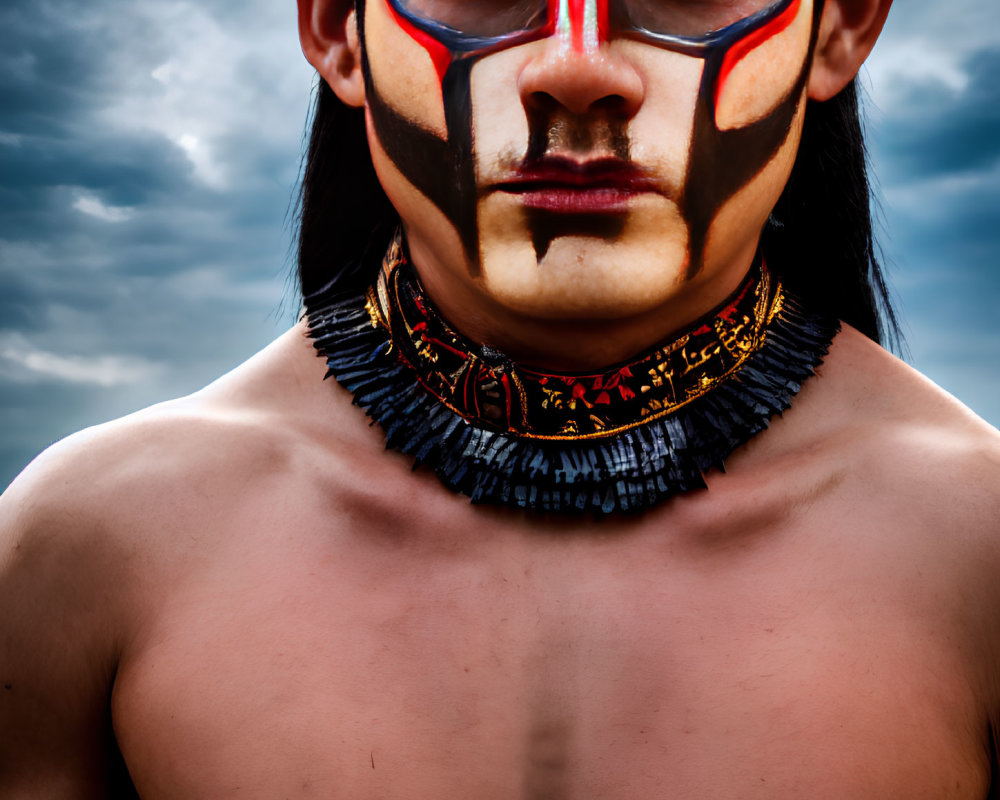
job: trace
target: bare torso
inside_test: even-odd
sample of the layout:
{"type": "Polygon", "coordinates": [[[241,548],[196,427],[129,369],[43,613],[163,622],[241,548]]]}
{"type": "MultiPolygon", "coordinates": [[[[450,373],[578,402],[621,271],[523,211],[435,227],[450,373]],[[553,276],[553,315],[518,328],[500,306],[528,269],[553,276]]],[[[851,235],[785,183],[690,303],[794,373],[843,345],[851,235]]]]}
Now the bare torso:
{"type": "Polygon", "coordinates": [[[78,510],[31,511],[31,491],[12,488],[7,506],[48,532],[45,548],[31,544],[29,525],[15,526],[11,591],[69,592],[51,602],[54,616],[74,614],[58,668],[41,655],[5,670],[4,712],[19,725],[36,724],[24,697],[66,691],[61,756],[49,758],[62,786],[85,774],[77,793],[23,794],[32,797],[100,796],[98,772],[87,773],[72,743],[110,707],[117,740],[143,800],[214,798],[572,800],[587,798],[985,798],[990,781],[989,724],[997,708],[998,512],[996,433],[851,330],[840,335],[825,365],[784,418],[733,456],[727,474],[710,476],[710,489],[671,501],[644,516],[620,520],[541,519],[471,505],[391,451],[339,386],[321,382],[323,366],[297,329],[245,366],[202,393],[81,437],[35,467],[36,487],[59,488],[78,510]],[[73,531],[55,567],[51,532],[60,520],[73,531]],[[51,580],[18,583],[16,575],[44,568],[51,580]],[[86,688],[56,689],[69,679],[86,688]]]}

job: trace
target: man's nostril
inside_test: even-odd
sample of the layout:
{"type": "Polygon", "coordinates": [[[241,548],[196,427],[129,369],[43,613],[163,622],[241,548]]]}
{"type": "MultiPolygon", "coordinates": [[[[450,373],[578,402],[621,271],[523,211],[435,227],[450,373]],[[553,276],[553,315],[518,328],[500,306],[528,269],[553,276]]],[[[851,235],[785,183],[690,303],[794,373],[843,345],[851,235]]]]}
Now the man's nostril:
{"type": "Polygon", "coordinates": [[[567,111],[579,115],[596,112],[610,116],[633,117],[642,104],[643,82],[632,63],[617,52],[607,51],[594,58],[582,58],[566,57],[562,51],[549,48],[527,63],[517,80],[524,105],[539,112],[567,111]]]}
{"type": "Polygon", "coordinates": [[[552,114],[558,109],[559,103],[553,95],[543,91],[530,92],[525,101],[526,106],[531,110],[547,114],[552,114]]]}
{"type": "Polygon", "coordinates": [[[622,95],[616,94],[612,94],[601,98],[592,103],[591,108],[596,111],[606,112],[612,114],[623,112],[627,105],[627,101],[622,95]]]}

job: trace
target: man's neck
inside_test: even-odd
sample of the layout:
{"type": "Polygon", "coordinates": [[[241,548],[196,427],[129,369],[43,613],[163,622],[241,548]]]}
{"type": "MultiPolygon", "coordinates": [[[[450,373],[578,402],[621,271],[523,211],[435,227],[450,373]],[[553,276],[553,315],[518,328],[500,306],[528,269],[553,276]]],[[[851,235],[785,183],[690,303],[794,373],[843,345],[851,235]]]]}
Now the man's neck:
{"type": "MultiPolygon", "coordinates": [[[[664,303],[635,312],[623,309],[615,315],[599,318],[573,315],[571,310],[563,317],[547,318],[523,314],[500,303],[483,291],[479,283],[454,279],[445,271],[434,267],[432,259],[411,245],[411,260],[427,294],[450,325],[468,339],[499,351],[513,361],[528,367],[567,372],[585,372],[624,362],[670,339],[696,321],[718,309],[739,287],[752,267],[757,244],[753,242],[721,267],[706,270],[679,284],[677,291],[664,303]]],[[[565,309],[573,309],[576,298],[567,295],[565,309]]]]}
{"type": "Polygon", "coordinates": [[[758,263],[730,300],[708,317],[699,318],[679,335],[627,362],[584,374],[541,370],[511,361],[511,355],[469,341],[451,326],[425,294],[397,236],[387,252],[375,285],[360,294],[331,287],[307,298],[310,332],[332,375],[385,430],[387,445],[430,465],[447,487],[470,496],[473,502],[492,503],[547,513],[609,513],[638,511],[677,494],[705,487],[705,472],[720,467],[736,448],[767,428],[772,417],[788,408],[799,388],[820,363],[838,327],[835,321],[809,311],[758,263]]]}

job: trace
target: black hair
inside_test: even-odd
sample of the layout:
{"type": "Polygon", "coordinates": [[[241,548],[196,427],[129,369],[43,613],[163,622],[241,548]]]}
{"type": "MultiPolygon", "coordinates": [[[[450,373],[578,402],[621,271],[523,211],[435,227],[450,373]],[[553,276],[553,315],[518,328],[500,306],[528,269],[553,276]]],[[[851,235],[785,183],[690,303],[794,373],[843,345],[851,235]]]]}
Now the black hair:
{"type": "Polygon", "coordinates": [[[360,289],[370,284],[374,276],[365,274],[362,265],[372,262],[365,256],[370,250],[384,252],[400,218],[383,191],[375,173],[366,136],[363,109],[351,108],[340,101],[322,78],[318,78],[314,96],[311,129],[298,199],[298,280],[302,295],[307,296],[328,285],[335,285],[343,290],[360,289]]]}
{"type": "Polygon", "coordinates": [[[890,297],[873,230],[873,200],[868,171],[868,156],[861,119],[857,79],[827,102],[808,101],[801,140],[791,175],[762,235],[762,248],[767,262],[793,292],[806,301],[807,306],[846,322],[877,342],[898,348],[903,344],[897,317],[890,297]]]}
{"type": "MultiPolygon", "coordinates": [[[[769,267],[811,308],[848,323],[879,343],[900,344],[899,328],[877,253],[872,224],[872,202],[856,81],[822,104],[808,101],[801,143],[789,180],[764,231],[761,244],[769,267]]],[[[376,178],[366,137],[363,111],[345,106],[321,78],[316,89],[309,143],[299,196],[298,278],[304,297],[330,285],[345,290],[359,290],[373,281],[372,268],[380,260],[366,255],[383,252],[400,220],[376,178]]]]}

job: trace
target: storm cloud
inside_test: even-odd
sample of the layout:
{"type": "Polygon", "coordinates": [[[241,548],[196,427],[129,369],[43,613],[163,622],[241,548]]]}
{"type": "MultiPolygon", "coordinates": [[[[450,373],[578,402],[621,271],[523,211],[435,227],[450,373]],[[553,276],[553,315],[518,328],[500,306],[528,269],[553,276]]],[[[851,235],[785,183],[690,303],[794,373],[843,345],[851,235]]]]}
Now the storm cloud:
{"type": "MultiPolygon", "coordinates": [[[[72,431],[196,389],[251,355],[296,319],[298,302],[287,286],[292,242],[289,219],[314,76],[298,49],[294,4],[246,0],[143,0],[8,0],[0,11],[0,410],[0,487],[5,486],[36,452],[72,431]]],[[[883,245],[902,310],[913,363],[996,425],[1000,420],[1000,381],[995,366],[1000,343],[994,319],[1000,284],[996,268],[1000,247],[996,218],[1000,200],[1000,45],[998,12],[984,0],[939,3],[911,0],[897,5],[869,68],[868,132],[885,211],[883,245]]]]}
{"type": "Polygon", "coordinates": [[[72,431],[199,388],[253,353],[295,320],[298,303],[285,297],[290,247],[288,208],[294,190],[313,76],[298,50],[294,8],[279,3],[94,1],[86,4],[65,0],[13,1],[0,10],[0,398],[4,424],[0,438],[0,485],[5,485],[37,451],[72,431]]]}

